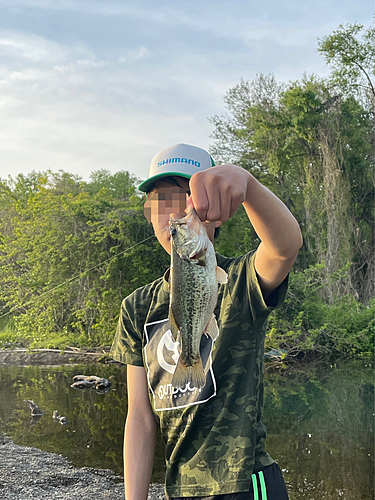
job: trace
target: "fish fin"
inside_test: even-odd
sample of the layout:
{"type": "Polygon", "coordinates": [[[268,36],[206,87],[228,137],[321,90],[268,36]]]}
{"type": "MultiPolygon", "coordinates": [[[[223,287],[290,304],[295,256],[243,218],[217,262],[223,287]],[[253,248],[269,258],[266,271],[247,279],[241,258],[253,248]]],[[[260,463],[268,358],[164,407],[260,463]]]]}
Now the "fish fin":
{"type": "Polygon", "coordinates": [[[210,321],[207,326],[204,332],[205,333],[209,335],[214,341],[218,338],[219,334],[219,330],[215,315],[213,314],[210,321]]]}
{"type": "Polygon", "coordinates": [[[205,374],[203,368],[202,361],[200,357],[194,365],[190,366],[186,366],[182,361],[180,355],[172,380],[172,386],[175,388],[179,387],[184,388],[189,382],[192,389],[194,387],[199,389],[205,386],[206,380],[205,374]]]}
{"type": "Polygon", "coordinates": [[[218,283],[224,284],[228,282],[228,277],[227,273],[223,269],[218,266],[216,268],[216,275],[218,283]]]}
{"type": "Polygon", "coordinates": [[[205,249],[203,249],[193,257],[195,261],[196,260],[197,260],[197,264],[201,266],[206,266],[206,254],[207,250],[205,249]]]}
{"type": "Polygon", "coordinates": [[[179,328],[175,320],[172,309],[170,307],[169,312],[169,318],[170,328],[173,340],[176,342],[178,337],[179,329],[179,328]]]}

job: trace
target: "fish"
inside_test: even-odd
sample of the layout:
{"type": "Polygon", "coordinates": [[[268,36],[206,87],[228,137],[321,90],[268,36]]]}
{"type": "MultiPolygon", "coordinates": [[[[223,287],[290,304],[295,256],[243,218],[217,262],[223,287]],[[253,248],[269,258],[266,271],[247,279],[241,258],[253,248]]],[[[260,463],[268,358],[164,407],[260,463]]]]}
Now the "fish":
{"type": "Polygon", "coordinates": [[[171,248],[170,286],[169,321],[173,341],[180,343],[180,355],[172,379],[173,388],[188,386],[201,389],[206,384],[206,376],[199,351],[202,334],[209,335],[214,341],[218,338],[219,330],[214,311],[217,303],[218,283],[227,283],[227,275],[225,271],[217,266],[215,251],[213,245],[208,236],[206,228],[193,208],[183,218],[177,219],[169,218],[169,225],[171,248]]]}

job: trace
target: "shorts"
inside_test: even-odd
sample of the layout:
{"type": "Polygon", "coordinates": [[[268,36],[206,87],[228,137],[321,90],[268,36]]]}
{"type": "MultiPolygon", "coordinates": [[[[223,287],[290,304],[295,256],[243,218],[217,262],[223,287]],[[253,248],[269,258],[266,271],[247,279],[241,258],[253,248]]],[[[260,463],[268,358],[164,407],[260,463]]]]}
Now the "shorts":
{"type": "Polygon", "coordinates": [[[221,495],[216,495],[205,497],[176,497],[172,498],[168,497],[168,500],[289,500],[284,480],[279,466],[275,462],[273,464],[258,470],[252,474],[250,492],[245,492],[233,493],[221,495]]]}

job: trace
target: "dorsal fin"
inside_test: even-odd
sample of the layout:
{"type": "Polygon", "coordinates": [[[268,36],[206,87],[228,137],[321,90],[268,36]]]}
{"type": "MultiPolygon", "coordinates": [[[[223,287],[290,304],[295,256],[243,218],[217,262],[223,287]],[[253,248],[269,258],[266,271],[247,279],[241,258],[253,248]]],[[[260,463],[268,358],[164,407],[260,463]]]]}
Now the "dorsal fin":
{"type": "Polygon", "coordinates": [[[216,268],[216,275],[218,283],[223,284],[227,283],[228,281],[228,277],[227,273],[223,269],[218,266],[216,268]]]}

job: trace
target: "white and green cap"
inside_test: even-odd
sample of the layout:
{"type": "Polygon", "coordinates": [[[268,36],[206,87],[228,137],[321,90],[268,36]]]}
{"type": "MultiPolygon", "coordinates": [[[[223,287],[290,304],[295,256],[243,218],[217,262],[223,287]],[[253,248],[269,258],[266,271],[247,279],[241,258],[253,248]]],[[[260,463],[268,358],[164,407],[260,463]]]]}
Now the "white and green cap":
{"type": "Polygon", "coordinates": [[[151,162],[147,179],[138,186],[138,189],[144,192],[148,192],[152,184],[158,180],[168,176],[178,176],[190,179],[194,173],[205,170],[215,165],[214,161],[208,152],[202,148],[186,144],[180,143],[163,150],[156,155],[151,162]]]}

